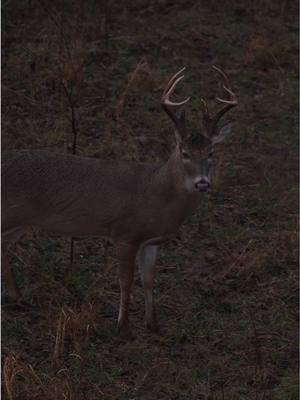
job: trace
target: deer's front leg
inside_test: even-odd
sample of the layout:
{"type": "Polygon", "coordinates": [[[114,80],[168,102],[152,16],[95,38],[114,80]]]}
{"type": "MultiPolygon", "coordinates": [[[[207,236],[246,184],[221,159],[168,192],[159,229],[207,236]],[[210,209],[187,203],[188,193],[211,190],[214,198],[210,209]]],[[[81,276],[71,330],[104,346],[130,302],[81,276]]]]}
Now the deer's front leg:
{"type": "Polygon", "coordinates": [[[124,243],[118,243],[116,247],[117,247],[117,254],[119,261],[119,267],[120,295],[120,304],[118,320],[118,332],[126,336],[130,336],[129,322],[128,317],[128,312],[130,297],[130,293],[133,281],[134,274],[135,262],[137,252],[137,248],[128,244],[124,243]]]}
{"type": "Polygon", "coordinates": [[[155,276],[154,269],[155,264],[158,250],[157,246],[150,245],[146,245],[141,247],[138,253],[138,262],[141,275],[142,283],[144,288],[145,298],[145,317],[146,327],[152,332],[159,332],[159,326],[157,321],[154,303],[153,296],[153,292],[154,280],[155,276]]]}

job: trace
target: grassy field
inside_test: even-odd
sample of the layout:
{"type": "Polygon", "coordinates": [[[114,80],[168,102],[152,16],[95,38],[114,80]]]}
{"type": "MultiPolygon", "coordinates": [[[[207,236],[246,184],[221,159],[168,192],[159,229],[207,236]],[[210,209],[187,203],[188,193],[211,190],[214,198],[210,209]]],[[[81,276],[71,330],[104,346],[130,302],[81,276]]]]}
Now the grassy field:
{"type": "Polygon", "coordinates": [[[188,115],[189,129],[200,130],[200,98],[205,97],[214,106],[218,88],[212,65],[220,66],[229,74],[239,98],[239,106],[230,114],[234,123],[234,135],[217,150],[213,192],[205,198],[197,213],[184,224],[177,236],[161,247],[157,270],[156,297],[163,335],[151,335],[145,331],[143,319],[144,308],[142,287],[137,273],[132,297],[131,322],[135,338],[127,342],[116,334],[119,292],[116,260],[113,247],[101,239],[76,241],[74,264],[70,269],[70,239],[33,231],[12,250],[10,256],[26,301],[38,307],[38,312],[7,307],[2,309],[2,358],[3,398],[10,400],[157,400],[298,400],[298,28],[298,11],[293,1],[241,1],[143,0],[120,3],[119,1],[2,1],[2,149],[23,148],[41,148],[65,152],[72,152],[73,131],[70,116],[73,107],[75,128],[78,132],[77,153],[108,159],[165,160],[173,143],[173,129],[160,108],[160,96],[168,78],[181,67],[186,66],[186,78],[178,92],[192,97],[188,115]]]}

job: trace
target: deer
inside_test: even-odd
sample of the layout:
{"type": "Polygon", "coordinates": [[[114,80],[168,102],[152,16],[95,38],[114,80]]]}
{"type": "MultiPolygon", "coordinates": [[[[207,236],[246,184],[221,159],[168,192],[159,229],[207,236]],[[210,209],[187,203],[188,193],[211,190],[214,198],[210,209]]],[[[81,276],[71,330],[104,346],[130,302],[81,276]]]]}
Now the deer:
{"type": "Polygon", "coordinates": [[[205,192],[210,191],[211,181],[211,164],[214,146],[222,142],[231,132],[231,123],[225,123],[219,129],[219,122],[227,112],[238,104],[237,96],[232,90],[229,79],[223,70],[214,66],[225,94],[224,98],[215,97],[222,106],[218,111],[211,115],[205,100],[201,99],[202,127],[196,134],[188,133],[185,121],[185,109],[190,97],[180,101],[170,100],[176,87],[184,77],[184,68],[174,74],[166,85],[161,98],[161,106],[174,125],[175,145],[166,162],[154,163],[131,161],[112,161],[83,156],[40,150],[17,150],[2,154],[2,266],[7,295],[12,302],[19,302],[22,297],[16,284],[13,271],[8,261],[8,252],[11,246],[21,238],[29,228],[33,227],[57,234],[75,237],[90,237],[97,236],[106,237],[114,243],[119,267],[120,303],[118,317],[118,332],[126,335],[130,332],[129,315],[130,292],[132,287],[136,262],[139,266],[145,301],[145,326],[152,333],[160,332],[153,295],[156,260],[159,246],[177,232],[180,226],[187,217],[195,212],[205,192]]]}

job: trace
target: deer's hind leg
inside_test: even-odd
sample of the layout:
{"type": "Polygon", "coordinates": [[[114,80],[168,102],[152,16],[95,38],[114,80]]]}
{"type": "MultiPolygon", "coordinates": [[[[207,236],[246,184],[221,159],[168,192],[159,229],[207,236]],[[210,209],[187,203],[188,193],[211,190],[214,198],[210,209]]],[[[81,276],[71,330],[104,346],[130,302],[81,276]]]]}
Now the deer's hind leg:
{"type": "Polygon", "coordinates": [[[24,229],[17,227],[18,228],[13,228],[9,230],[2,230],[1,257],[1,264],[3,280],[4,280],[5,297],[7,297],[9,301],[16,302],[20,301],[21,297],[20,291],[17,285],[12,267],[9,262],[8,258],[8,254],[10,246],[14,244],[24,233],[24,229]]]}
{"type": "Polygon", "coordinates": [[[140,248],[137,258],[141,275],[141,278],[144,289],[145,297],[145,320],[147,329],[152,332],[156,333],[160,331],[159,326],[157,320],[153,297],[153,290],[155,275],[155,264],[157,256],[158,246],[154,245],[145,245],[140,248]]]}

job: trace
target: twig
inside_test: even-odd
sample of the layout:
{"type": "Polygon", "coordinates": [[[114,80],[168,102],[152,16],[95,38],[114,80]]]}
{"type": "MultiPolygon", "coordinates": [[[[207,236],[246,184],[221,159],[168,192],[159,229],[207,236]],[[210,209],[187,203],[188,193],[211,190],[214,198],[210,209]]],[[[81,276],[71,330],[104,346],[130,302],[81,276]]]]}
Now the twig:
{"type": "MultiPolygon", "coordinates": [[[[254,319],[252,313],[248,309],[248,314],[250,318],[250,322],[251,324],[254,337],[253,343],[255,355],[256,364],[255,365],[255,376],[256,382],[255,392],[256,400],[258,400],[258,394],[259,396],[258,387],[258,382],[263,383],[264,379],[264,367],[263,354],[262,352],[260,339],[257,331],[254,319]],[[258,364],[258,369],[257,367],[258,364]]],[[[265,396],[265,391],[264,389],[261,400],[263,400],[265,396]]]]}
{"type": "Polygon", "coordinates": [[[107,55],[109,51],[109,32],[110,14],[110,0],[106,0],[104,6],[104,32],[105,48],[107,55]]]}
{"type": "Polygon", "coordinates": [[[56,334],[54,350],[52,358],[52,366],[53,368],[57,368],[60,364],[61,356],[63,355],[65,339],[66,328],[67,322],[68,322],[70,318],[66,313],[64,309],[62,307],[61,314],[58,321],[56,334]]]}
{"type": "MultiPolygon", "coordinates": [[[[75,155],[77,150],[77,141],[78,133],[76,119],[76,111],[75,107],[76,101],[73,97],[73,81],[71,81],[71,86],[69,91],[62,79],[61,84],[63,88],[65,94],[68,101],[71,112],[71,123],[73,135],[72,148],[72,154],[75,155]]],[[[70,267],[74,266],[73,265],[74,257],[74,243],[75,241],[74,237],[71,237],[70,248],[70,267]]]]}
{"type": "Polygon", "coordinates": [[[222,279],[226,277],[236,266],[237,264],[240,260],[243,257],[250,247],[251,244],[253,243],[254,239],[251,239],[244,248],[239,255],[233,262],[226,271],[222,272],[217,278],[222,279]]]}
{"type": "Polygon", "coordinates": [[[73,83],[71,80],[71,87],[69,92],[67,88],[63,81],[61,81],[61,84],[68,100],[69,105],[71,112],[71,123],[73,135],[72,150],[72,154],[75,155],[77,150],[77,141],[78,133],[76,117],[76,107],[75,109],[76,100],[74,100],[72,96],[73,94],[73,83]]]}

